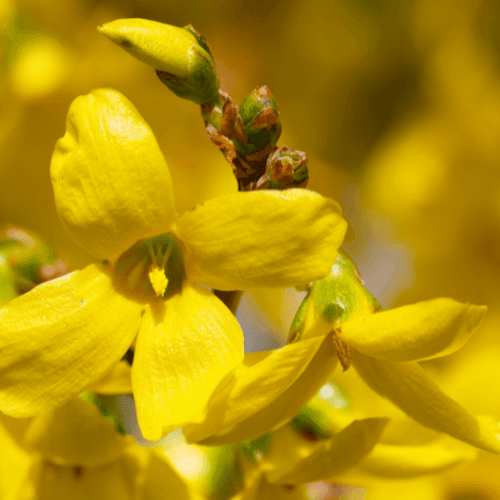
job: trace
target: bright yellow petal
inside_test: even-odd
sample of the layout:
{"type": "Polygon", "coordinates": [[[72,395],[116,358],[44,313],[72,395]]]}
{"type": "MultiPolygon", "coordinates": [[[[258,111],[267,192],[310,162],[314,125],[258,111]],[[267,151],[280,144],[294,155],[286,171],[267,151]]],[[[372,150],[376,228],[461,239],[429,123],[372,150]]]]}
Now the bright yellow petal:
{"type": "Polygon", "coordinates": [[[409,361],[428,359],[450,354],[463,346],[475,332],[481,323],[487,311],[486,307],[460,303],[448,298],[441,298],[401,307],[346,321],[337,335],[347,343],[364,354],[383,360],[404,362],[409,361]]]}
{"type": "Polygon", "coordinates": [[[89,386],[86,390],[100,394],[106,395],[127,394],[132,394],[131,367],[126,361],[120,361],[106,374],[99,380],[89,386]]]}
{"type": "Polygon", "coordinates": [[[395,445],[378,443],[373,450],[353,471],[353,479],[359,475],[382,479],[403,479],[437,473],[455,467],[460,464],[474,460],[477,456],[477,450],[446,436],[442,436],[427,444],[413,446],[395,445]]]}
{"type": "Polygon", "coordinates": [[[369,454],[378,441],[389,419],[379,418],[369,418],[355,421],[329,439],[318,443],[312,452],[295,460],[291,459],[290,443],[286,442],[288,436],[279,432],[274,435],[269,455],[265,458],[271,468],[266,473],[269,481],[282,484],[304,484],[318,481],[334,479],[335,476],[353,467],[369,454]]]}
{"type": "Polygon", "coordinates": [[[159,439],[169,432],[181,426],[202,408],[221,379],[243,359],[243,336],[240,326],[229,310],[212,292],[200,287],[185,286],[180,294],[176,294],[166,301],[160,300],[153,303],[146,310],[138,337],[132,371],[132,381],[137,407],[138,420],[143,435],[148,439],[159,439]]]}
{"type": "Polygon", "coordinates": [[[498,431],[498,423],[487,422],[472,415],[457,403],[443,393],[416,362],[399,363],[379,360],[366,356],[356,351],[353,360],[353,364],[360,375],[370,387],[381,395],[388,398],[415,420],[423,425],[485,450],[500,453],[500,443],[498,431]]]}
{"type": "Polygon", "coordinates": [[[287,485],[269,483],[262,469],[257,464],[251,463],[247,460],[243,459],[241,462],[241,466],[243,473],[243,479],[244,483],[242,492],[232,496],[230,500],[306,500],[310,497],[307,494],[304,486],[291,484],[287,485]]]}
{"type": "Polygon", "coordinates": [[[133,500],[137,499],[137,488],[140,478],[137,461],[135,457],[124,455],[115,462],[98,467],[63,467],[55,465],[48,461],[43,461],[37,475],[36,500],[133,500]]]}
{"type": "MultiPolygon", "coordinates": [[[[13,419],[4,415],[0,414],[0,498],[5,499],[14,498],[14,494],[25,480],[31,464],[31,458],[26,450],[21,447],[17,441],[16,437],[9,432],[10,423],[18,424],[13,419]]],[[[24,418],[19,423],[24,426],[27,422],[24,418]]]]}
{"type": "Polygon", "coordinates": [[[148,458],[144,480],[141,489],[141,500],[165,500],[170,498],[177,500],[202,500],[202,496],[180,476],[169,461],[166,456],[151,448],[147,455],[148,458]]]}
{"type": "Polygon", "coordinates": [[[68,113],[66,135],[58,141],[52,158],[51,173],[57,211],[67,230],[84,248],[96,257],[113,261],[139,240],[167,232],[176,218],[171,180],[167,165],[151,130],[132,104],[119,92],[109,89],[98,89],[87,95],[78,97],[72,104],[68,113]]]}
{"type": "Polygon", "coordinates": [[[89,467],[95,467],[116,460],[124,451],[130,437],[126,438],[117,432],[111,423],[101,415],[96,407],[91,403],[79,398],[75,398],[62,406],[47,414],[34,418],[26,431],[25,440],[28,447],[42,454],[45,458],[58,465],[79,465],[89,467]]]}
{"type": "MultiPolygon", "coordinates": [[[[203,444],[214,445],[231,444],[256,439],[264,434],[280,427],[292,420],[302,408],[332,376],[338,364],[338,359],[336,351],[330,336],[327,336],[323,341],[314,356],[297,379],[283,392],[272,400],[263,408],[257,411],[258,406],[252,406],[252,401],[231,401],[231,404],[236,404],[253,408],[254,413],[230,428],[221,432],[202,441],[203,444]]],[[[279,381],[279,386],[283,384],[286,379],[279,381]]]]}
{"type": "Polygon", "coordinates": [[[244,362],[225,377],[213,393],[205,411],[196,418],[193,423],[182,427],[187,440],[192,443],[204,440],[211,443],[237,442],[254,438],[290,420],[324,382],[335,368],[337,359],[330,336],[325,339],[317,338],[292,344],[276,350],[250,353],[245,355],[244,362]],[[314,375],[318,376],[318,381],[314,380],[314,375]]]}
{"type": "Polygon", "coordinates": [[[0,408],[4,413],[18,417],[26,417],[49,411],[76,396],[88,385],[98,379],[120,360],[131,344],[139,328],[143,306],[121,295],[115,288],[107,266],[91,265],[83,270],[74,272],[38,286],[31,291],[7,303],[0,311],[0,353],[0,408]]]}
{"type": "Polygon", "coordinates": [[[291,189],[284,191],[260,191],[235,193],[211,200],[182,215],[176,228],[177,235],[186,246],[186,267],[190,279],[221,290],[243,290],[267,287],[287,287],[307,283],[324,277],[329,273],[346,230],[347,224],[342,218],[341,208],[336,202],[304,189],[291,189]]]}

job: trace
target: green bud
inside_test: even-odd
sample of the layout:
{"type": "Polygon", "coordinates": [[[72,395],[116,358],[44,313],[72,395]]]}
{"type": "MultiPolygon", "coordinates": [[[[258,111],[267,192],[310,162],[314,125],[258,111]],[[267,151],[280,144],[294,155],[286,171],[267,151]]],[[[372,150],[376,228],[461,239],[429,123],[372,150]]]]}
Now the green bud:
{"type": "Polygon", "coordinates": [[[244,101],[239,109],[239,114],[242,120],[243,128],[249,141],[245,142],[234,141],[235,149],[242,155],[246,157],[264,148],[274,149],[281,133],[281,123],[277,104],[274,97],[266,86],[262,86],[255,89],[244,101]]]}
{"type": "Polygon", "coordinates": [[[316,396],[300,410],[300,411],[289,424],[296,429],[307,439],[311,441],[323,440],[332,437],[335,432],[335,428],[330,417],[332,409],[328,404],[321,400],[316,396]]]}
{"type": "Polygon", "coordinates": [[[103,417],[111,423],[117,432],[123,435],[127,434],[125,427],[116,413],[105,402],[103,397],[91,392],[83,392],[78,396],[82,399],[89,402],[95,406],[103,417]]]}
{"type": "Polygon", "coordinates": [[[271,437],[271,432],[253,440],[245,442],[239,443],[238,447],[245,457],[253,462],[257,462],[262,459],[267,452],[269,448],[271,437]]]}
{"type": "Polygon", "coordinates": [[[35,234],[10,225],[5,225],[0,228],[0,304],[30,290],[36,285],[66,273],[66,265],[56,257],[52,248],[35,234]]]}
{"type": "Polygon", "coordinates": [[[328,276],[321,280],[314,282],[311,289],[299,308],[292,323],[288,343],[303,340],[324,334],[325,329],[333,330],[349,319],[358,316],[371,314],[382,309],[376,300],[363,286],[357,268],[345,253],[340,250],[328,276]]]}
{"type": "Polygon", "coordinates": [[[305,186],[308,180],[309,174],[307,154],[300,151],[292,150],[286,146],[281,146],[267,159],[266,172],[269,178],[269,187],[272,189],[283,189],[293,187],[305,186]]]}
{"type": "Polygon", "coordinates": [[[181,28],[153,21],[141,19],[123,19],[108,23],[98,28],[100,32],[122,47],[132,55],[155,69],[160,80],[179,97],[188,99],[198,104],[209,103],[216,99],[219,87],[219,81],[216,73],[215,64],[211,52],[203,38],[197,33],[191,25],[185,28],[181,28]]]}

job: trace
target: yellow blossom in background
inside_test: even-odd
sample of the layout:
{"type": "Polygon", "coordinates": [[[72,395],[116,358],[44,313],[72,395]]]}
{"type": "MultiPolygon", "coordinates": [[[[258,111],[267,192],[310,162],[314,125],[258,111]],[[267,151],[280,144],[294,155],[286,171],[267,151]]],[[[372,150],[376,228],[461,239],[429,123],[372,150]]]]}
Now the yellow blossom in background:
{"type": "Polygon", "coordinates": [[[185,483],[166,458],[156,451],[139,448],[130,436],[120,435],[107,420],[103,418],[91,403],[78,398],[72,400],[53,412],[31,419],[15,419],[0,414],[0,440],[2,447],[0,474],[0,493],[4,499],[14,500],[100,499],[160,499],[176,498],[184,500],[194,500],[202,498],[185,483]]]}

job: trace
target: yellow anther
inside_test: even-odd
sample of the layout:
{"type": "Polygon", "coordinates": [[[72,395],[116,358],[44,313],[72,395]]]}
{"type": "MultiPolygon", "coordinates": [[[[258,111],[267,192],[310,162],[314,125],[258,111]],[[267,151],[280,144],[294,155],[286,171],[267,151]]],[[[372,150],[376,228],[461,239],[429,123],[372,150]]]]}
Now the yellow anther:
{"type": "Polygon", "coordinates": [[[168,284],[168,278],[166,277],[164,268],[160,267],[155,264],[151,264],[149,268],[149,279],[152,285],[157,297],[163,296],[167,288],[168,284]]]}

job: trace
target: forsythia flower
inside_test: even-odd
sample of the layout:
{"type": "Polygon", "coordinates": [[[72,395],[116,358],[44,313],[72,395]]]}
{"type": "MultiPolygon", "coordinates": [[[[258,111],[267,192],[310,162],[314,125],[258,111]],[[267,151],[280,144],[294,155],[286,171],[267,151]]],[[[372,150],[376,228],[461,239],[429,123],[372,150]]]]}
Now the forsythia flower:
{"type": "Polygon", "coordinates": [[[496,436],[498,424],[473,416],[457,403],[444,394],[415,361],[446,355],[462,347],[478,328],[487,308],[463,304],[443,298],[381,312],[377,302],[362,285],[354,265],[340,252],[328,278],[315,283],[300,308],[292,325],[291,344],[280,350],[246,355],[244,362],[223,379],[211,398],[205,411],[197,415],[184,429],[188,441],[210,444],[226,444],[255,438],[288,422],[332,375],[338,361],[347,369],[351,361],[359,374],[372,389],[390,400],[416,421],[423,425],[489,451],[500,452],[500,442],[496,436]],[[249,389],[258,381],[258,395],[249,389]]]}
{"type": "Polygon", "coordinates": [[[234,193],[208,202],[177,217],[169,171],[152,132],[132,104],[116,90],[101,89],[76,99],[69,110],[66,135],[58,141],[52,160],[51,173],[58,213],[67,230],[85,249],[103,261],[40,286],[1,308],[0,409],[11,416],[31,416],[57,407],[103,376],[125,353],[137,335],[132,381],[140,426],[145,438],[156,439],[178,427],[202,407],[221,378],[243,359],[243,334],[233,315],[211,291],[197,283],[222,290],[242,290],[268,286],[283,287],[300,284],[326,276],[347,228],[337,203],[305,190],[234,193]]]}
{"type": "Polygon", "coordinates": [[[32,419],[14,419],[0,414],[0,444],[2,452],[0,459],[0,497],[12,500],[86,500],[90,498],[97,500],[130,500],[135,499],[154,500],[173,498],[181,500],[194,500],[201,498],[180,477],[165,457],[155,450],[140,448],[131,437],[120,435],[107,420],[103,418],[92,404],[78,397],[52,412],[32,419]]]}

